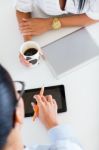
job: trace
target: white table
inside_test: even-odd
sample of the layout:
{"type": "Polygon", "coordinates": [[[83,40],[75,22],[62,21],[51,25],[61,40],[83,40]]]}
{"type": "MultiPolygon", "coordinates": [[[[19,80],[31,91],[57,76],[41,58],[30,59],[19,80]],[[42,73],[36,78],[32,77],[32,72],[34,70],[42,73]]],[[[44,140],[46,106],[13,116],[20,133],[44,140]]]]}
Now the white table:
{"type": "MultiPolygon", "coordinates": [[[[99,148],[99,116],[98,118],[99,110],[99,60],[96,61],[70,74],[59,80],[56,80],[51,73],[45,62],[42,60],[40,64],[40,65],[35,68],[31,69],[27,68],[20,64],[18,57],[18,52],[19,48],[22,43],[22,39],[19,32],[17,27],[17,23],[15,17],[14,9],[12,9],[12,1],[3,0],[0,5],[0,11],[1,9],[0,18],[0,61],[8,70],[11,74],[14,80],[20,80],[25,81],[26,85],[26,88],[34,88],[39,87],[43,84],[46,86],[50,85],[63,84],[65,85],[67,102],[68,111],[65,113],[59,115],[59,118],[62,123],[70,123],[73,127],[76,135],[79,139],[82,144],[85,148],[85,150],[98,150],[99,148]]],[[[41,123],[37,120],[33,123],[30,117],[24,120],[24,123],[22,133],[23,139],[26,144],[31,144],[33,141],[41,144],[50,142],[47,136],[47,132],[41,123]]],[[[98,24],[88,27],[88,30],[98,45],[99,43],[99,24],[98,24]]]]}

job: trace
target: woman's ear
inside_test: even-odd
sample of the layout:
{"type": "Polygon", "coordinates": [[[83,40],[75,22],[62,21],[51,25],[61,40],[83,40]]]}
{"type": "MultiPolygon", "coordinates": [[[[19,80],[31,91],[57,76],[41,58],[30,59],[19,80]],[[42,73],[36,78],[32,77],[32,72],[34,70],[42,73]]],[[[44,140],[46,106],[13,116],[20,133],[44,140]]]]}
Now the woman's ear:
{"type": "Polygon", "coordinates": [[[22,124],[23,123],[24,115],[24,108],[23,99],[21,98],[18,103],[17,107],[16,108],[15,120],[15,124],[22,124]]]}

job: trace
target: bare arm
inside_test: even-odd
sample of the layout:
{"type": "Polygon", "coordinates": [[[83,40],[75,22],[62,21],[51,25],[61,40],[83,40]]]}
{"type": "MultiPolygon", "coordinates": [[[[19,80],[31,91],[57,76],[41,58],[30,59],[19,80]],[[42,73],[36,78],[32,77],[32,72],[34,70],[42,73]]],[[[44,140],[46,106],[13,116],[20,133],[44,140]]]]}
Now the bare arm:
{"type": "Polygon", "coordinates": [[[74,26],[85,26],[98,22],[99,20],[94,20],[90,18],[85,14],[81,14],[79,15],[65,16],[60,18],[61,23],[62,25],[62,27],[66,27],[69,26],[67,27],[74,26]]]}
{"type": "MultiPolygon", "coordinates": [[[[27,13],[21,12],[16,10],[16,15],[18,22],[20,28],[20,23],[22,22],[23,18],[26,19],[32,18],[31,15],[31,13],[27,13]]],[[[25,41],[33,39],[32,38],[32,36],[30,35],[25,35],[23,36],[24,40],[25,41]]]]}
{"type": "MultiPolygon", "coordinates": [[[[20,29],[23,35],[26,36],[28,35],[29,37],[30,35],[33,36],[41,35],[41,34],[50,30],[52,30],[52,26],[53,18],[29,18],[31,19],[26,19],[24,23],[24,21],[20,24],[21,28],[20,29]]],[[[82,27],[98,22],[99,20],[94,20],[90,18],[85,14],[81,14],[79,15],[75,15],[69,16],[59,17],[59,19],[61,23],[62,27],[67,27],[78,26],[82,26],[82,27]]]]}

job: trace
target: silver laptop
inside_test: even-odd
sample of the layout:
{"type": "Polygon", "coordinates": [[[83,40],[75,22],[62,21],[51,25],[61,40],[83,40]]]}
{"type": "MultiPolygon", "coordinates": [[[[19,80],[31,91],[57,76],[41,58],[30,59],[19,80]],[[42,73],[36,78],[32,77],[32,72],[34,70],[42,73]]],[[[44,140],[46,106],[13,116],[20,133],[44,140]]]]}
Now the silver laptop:
{"type": "Polygon", "coordinates": [[[88,32],[85,28],[84,28],[77,31],[56,41],[44,47],[42,47],[43,51],[45,55],[45,58],[52,72],[58,77],[60,77],[67,73],[72,71],[88,63],[95,58],[99,57],[99,48],[94,41],[88,32]]]}

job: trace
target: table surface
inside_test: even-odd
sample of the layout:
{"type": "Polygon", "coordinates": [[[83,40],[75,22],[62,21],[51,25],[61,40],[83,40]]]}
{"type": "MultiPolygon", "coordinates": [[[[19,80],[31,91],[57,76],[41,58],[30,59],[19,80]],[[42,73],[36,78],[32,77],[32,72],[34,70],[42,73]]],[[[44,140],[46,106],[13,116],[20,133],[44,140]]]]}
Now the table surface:
{"type": "MultiPolygon", "coordinates": [[[[65,77],[58,80],[54,78],[48,67],[44,61],[42,59],[38,66],[34,68],[27,68],[20,64],[18,57],[18,53],[20,46],[21,45],[23,41],[20,34],[18,30],[17,23],[15,16],[15,12],[13,7],[12,6],[12,2],[14,1],[7,2],[9,1],[5,0],[1,2],[0,7],[1,12],[0,15],[0,42],[0,61],[8,70],[11,74],[13,78],[13,80],[20,80],[25,81],[26,85],[26,88],[34,88],[41,87],[43,83],[46,86],[61,84],[65,84],[65,89],[67,102],[68,112],[64,113],[58,115],[59,118],[61,123],[70,123],[72,126],[74,130],[76,135],[85,149],[86,150],[98,150],[99,148],[99,118],[98,116],[99,110],[98,108],[99,104],[99,61],[98,59],[92,63],[89,64],[80,69],[65,76],[65,77]]],[[[32,142],[36,142],[42,144],[46,143],[50,143],[46,130],[40,122],[41,121],[37,120],[33,123],[31,118],[25,118],[23,126],[22,131],[23,140],[25,144],[32,144],[32,142]],[[42,137],[43,134],[43,139],[42,137]]],[[[96,24],[91,26],[87,27],[87,29],[92,36],[95,41],[99,46],[99,24],[96,24]]],[[[50,36],[52,35],[50,34],[46,34],[45,37],[50,36]]],[[[40,44],[40,37],[39,39],[39,43],[42,47],[42,41],[40,44]]],[[[38,41],[38,38],[35,38],[36,41],[38,41]]],[[[43,39],[43,43],[44,45],[44,41],[43,39]]],[[[42,35],[41,38],[42,40],[42,35]]]]}

